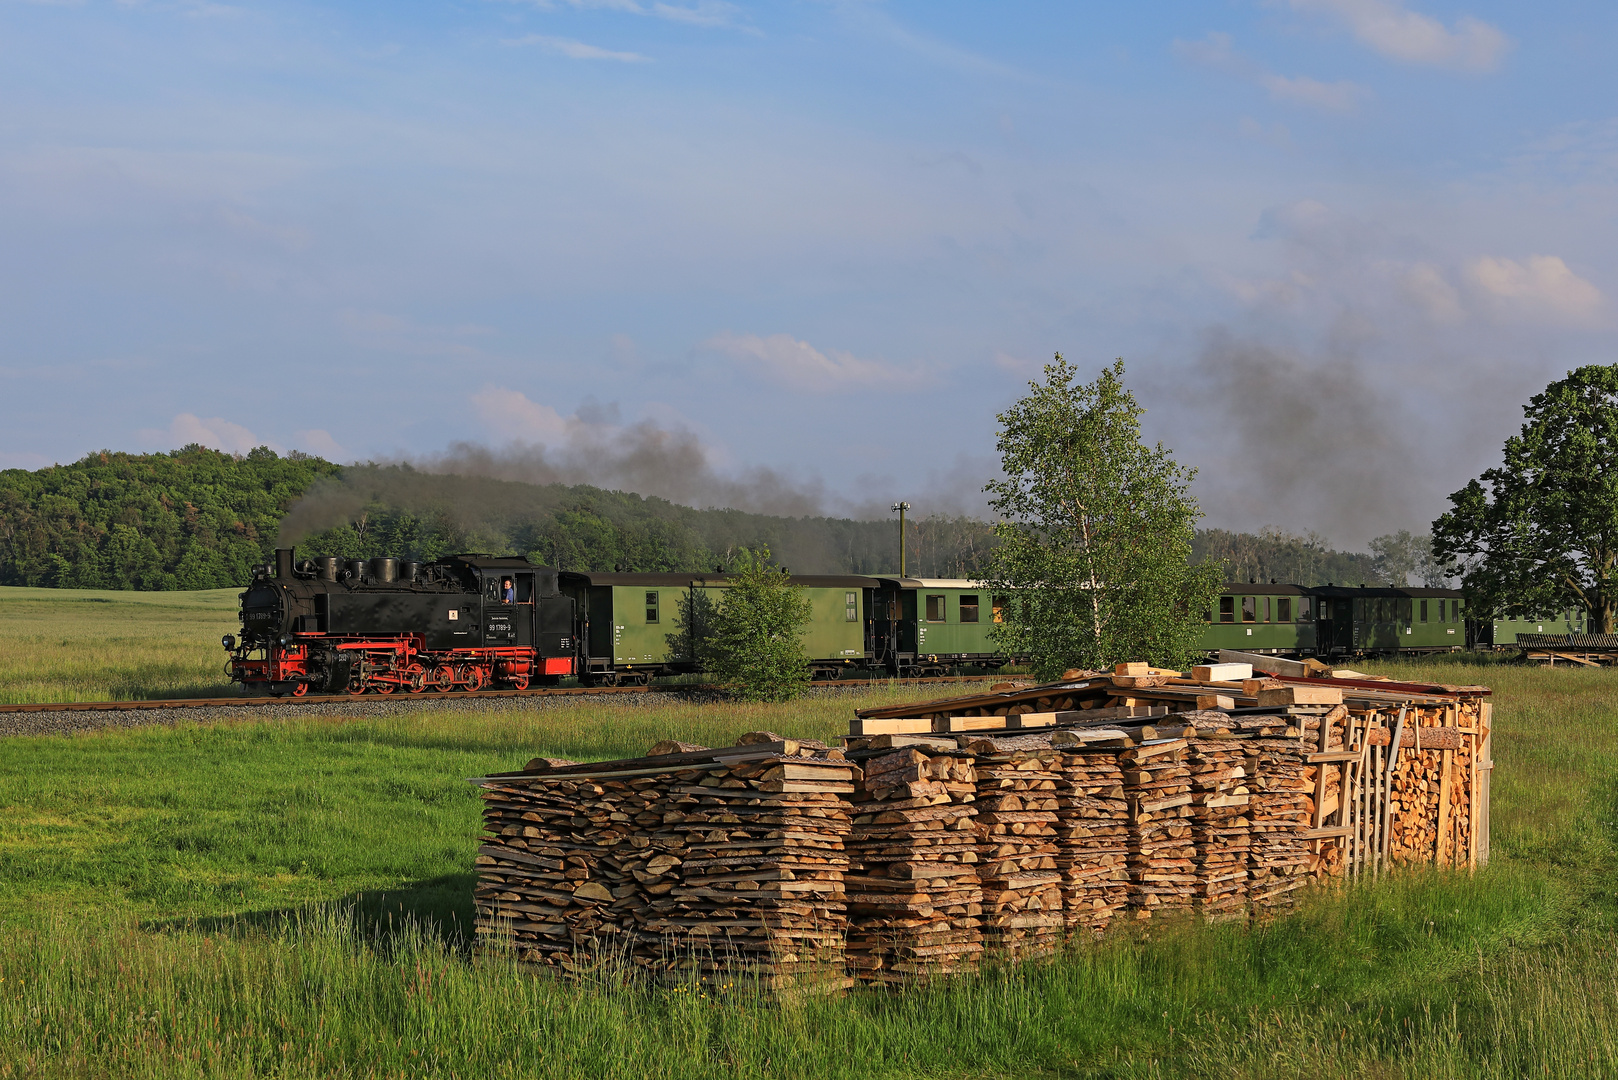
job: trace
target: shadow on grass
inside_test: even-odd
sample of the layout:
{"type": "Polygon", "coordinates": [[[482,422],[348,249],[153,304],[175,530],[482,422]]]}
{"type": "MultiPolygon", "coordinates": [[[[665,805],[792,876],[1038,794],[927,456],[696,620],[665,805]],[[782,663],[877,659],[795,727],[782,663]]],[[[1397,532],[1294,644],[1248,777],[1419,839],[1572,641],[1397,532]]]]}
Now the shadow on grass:
{"type": "Polygon", "coordinates": [[[423,935],[440,941],[446,948],[459,952],[469,952],[474,939],[473,889],[477,875],[466,872],[406,883],[392,889],[363,891],[330,901],[218,917],[152,920],[142,924],[142,929],[151,932],[183,930],[231,937],[273,934],[299,924],[334,917],[349,923],[357,936],[384,951],[402,934],[423,935]]]}

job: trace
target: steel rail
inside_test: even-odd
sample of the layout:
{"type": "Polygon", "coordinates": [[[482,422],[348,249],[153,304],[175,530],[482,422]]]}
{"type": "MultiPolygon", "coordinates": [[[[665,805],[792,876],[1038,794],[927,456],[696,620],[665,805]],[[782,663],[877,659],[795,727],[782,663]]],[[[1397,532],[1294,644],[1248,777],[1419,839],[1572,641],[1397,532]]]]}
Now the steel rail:
{"type": "MultiPolygon", "coordinates": [[[[677,684],[636,686],[509,689],[496,690],[407,692],[293,696],[225,697],[98,702],[74,702],[0,703],[0,713],[128,711],[206,708],[248,708],[276,705],[310,705],[398,700],[406,701],[451,700],[554,696],[560,697],[636,693],[673,693],[718,689],[714,684],[677,684]]],[[[815,680],[810,685],[817,687],[849,687],[882,682],[892,682],[909,685],[1026,680],[1023,676],[976,675],[894,679],[861,679],[815,680]]]]}

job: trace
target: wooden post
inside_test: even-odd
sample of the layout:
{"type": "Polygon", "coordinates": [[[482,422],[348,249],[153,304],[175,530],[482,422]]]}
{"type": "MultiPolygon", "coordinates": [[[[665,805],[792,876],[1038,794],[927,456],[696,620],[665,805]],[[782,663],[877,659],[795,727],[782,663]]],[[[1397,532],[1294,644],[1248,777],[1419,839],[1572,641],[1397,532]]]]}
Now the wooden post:
{"type": "Polygon", "coordinates": [[[1488,865],[1490,850],[1491,789],[1493,764],[1492,757],[1492,704],[1482,703],[1480,710],[1480,726],[1482,730],[1480,754],[1482,759],[1479,765],[1480,787],[1478,799],[1479,861],[1481,865],[1488,865]]]}
{"type": "Polygon", "coordinates": [[[1441,752],[1441,769],[1439,803],[1437,818],[1437,837],[1435,851],[1435,863],[1454,866],[1454,855],[1452,839],[1449,834],[1451,827],[1451,816],[1450,805],[1452,796],[1453,750],[1446,749],[1441,752]]]}
{"type": "Polygon", "coordinates": [[[1385,796],[1382,834],[1380,838],[1379,859],[1385,863],[1390,862],[1393,829],[1392,810],[1392,779],[1399,758],[1400,746],[1406,722],[1406,717],[1409,705],[1401,706],[1395,723],[1388,749],[1385,768],[1384,787],[1385,796]]]}

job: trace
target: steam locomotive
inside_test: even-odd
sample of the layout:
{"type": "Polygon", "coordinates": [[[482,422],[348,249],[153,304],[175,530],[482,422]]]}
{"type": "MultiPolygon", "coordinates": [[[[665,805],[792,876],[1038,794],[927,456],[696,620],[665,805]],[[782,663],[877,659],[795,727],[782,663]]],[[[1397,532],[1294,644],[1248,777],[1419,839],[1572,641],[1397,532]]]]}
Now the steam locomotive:
{"type": "MultiPolygon", "coordinates": [[[[456,691],[552,685],[569,675],[588,685],[648,684],[654,677],[699,671],[694,629],[730,582],[726,574],[562,572],[515,557],[461,554],[427,563],[389,558],[296,560],[292,549],[277,549],[274,563],[258,567],[241,600],[242,637],[225,636],[230,676],[248,690],[273,694],[456,691]]],[[[865,668],[900,677],[939,675],[963,664],[994,670],[1019,659],[1002,653],[992,634],[1007,601],[976,581],[880,576],[792,576],[811,608],[803,642],[813,677],[825,679],[865,668]]],[[[1200,648],[1327,656],[1394,655],[1455,650],[1484,643],[1483,626],[1469,621],[1461,592],[1434,589],[1314,587],[1252,583],[1225,585],[1214,609],[1207,612],[1200,648]]],[[[1497,645],[1504,624],[1493,623],[1497,645]]]]}
{"type": "Polygon", "coordinates": [[[426,564],[391,558],[353,560],[325,557],[295,561],[293,549],[276,549],[275,563],[256,567],[249,588],[241,596],[241,640],[227,634],[222,643],[231,655],[228,674],[247,689],[300,696],[310,692],[476,691],[492,685],[522,690],[535,682],[553,683],[574,671],[574,603],[559,591],[557,571],[522,559],[461,555],[426,564]]]}

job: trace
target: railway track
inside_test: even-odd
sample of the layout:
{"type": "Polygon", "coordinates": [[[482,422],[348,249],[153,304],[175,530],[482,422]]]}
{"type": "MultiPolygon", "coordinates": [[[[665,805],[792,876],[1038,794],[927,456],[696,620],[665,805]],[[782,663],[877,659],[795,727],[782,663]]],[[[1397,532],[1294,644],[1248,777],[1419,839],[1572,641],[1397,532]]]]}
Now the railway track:
{"type": "MultiPolygon", "coordinates": [[[[600,687],[541,688],[521,690],[492,690],[353,695],[349,694],[329,695],[242,697],[218,697],[105,702],[25,703],[0,704],[0,714],[40,712],[85,712],[171,710],[198,708],[250,708],[268,706],[329,704],[391,700],[412,701],[539,697],[591,696],[636,693],[675,693],[718,689],[712,684],[663,685],[600,687]]],[[[963,675],[893,680],[908,685],[1026,681],[1026,677],[995,675],[963,675]]],[[[817,680],[810,684],[816,687],[851,687],[884,680],[849,679],[845,680],[817,680]]]]}

